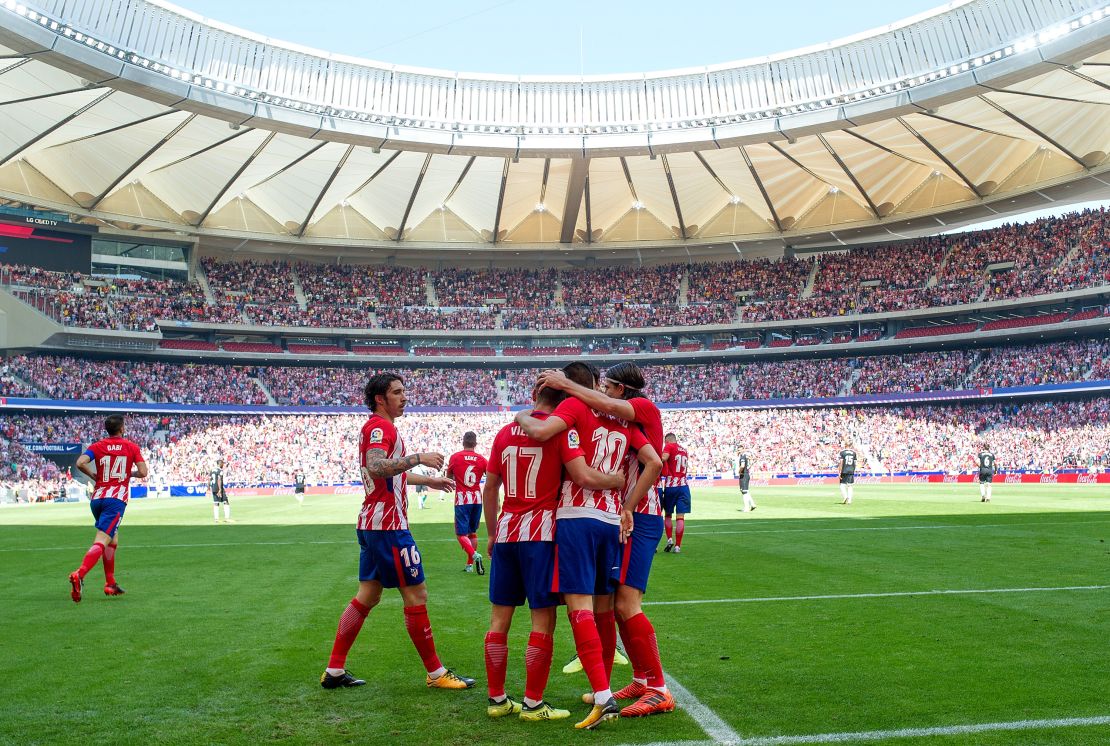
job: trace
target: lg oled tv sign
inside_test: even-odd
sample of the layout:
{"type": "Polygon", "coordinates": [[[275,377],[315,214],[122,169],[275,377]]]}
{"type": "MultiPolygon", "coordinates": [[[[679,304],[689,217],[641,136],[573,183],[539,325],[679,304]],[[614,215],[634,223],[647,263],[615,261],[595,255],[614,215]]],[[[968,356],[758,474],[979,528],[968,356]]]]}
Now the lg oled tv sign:
{"type": "Polygon", "coordinates": [[[54,221],[27,217],[24,221],[0,220],[0,263],[29,265],[52,271],[66,271],[88,273],[91,268],[91,234],[44,227],[41,223],[54,223],[54,221]]]}

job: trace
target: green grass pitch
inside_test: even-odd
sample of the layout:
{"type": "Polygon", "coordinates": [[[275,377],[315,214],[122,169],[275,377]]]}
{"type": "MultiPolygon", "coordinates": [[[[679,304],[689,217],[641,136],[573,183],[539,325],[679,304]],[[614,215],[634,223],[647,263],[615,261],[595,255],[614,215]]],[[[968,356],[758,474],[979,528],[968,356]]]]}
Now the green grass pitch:
{"type": "MultiPolygon", "coordinates": [[[[67,578],[94,536],[86,504],[0,508],[0,606],[2,612],[0,744],[160,743],[561,744],[584,742],[611,744],[724,740],[722,732],[749,738],[830,734],[831,742],[854,743],[848,733],[1053,719],[1100,718],[1096,724],[882,739],[887,744],[1110,744],[1110,588],[1110,561],[1110,490],[1097,486],[1001,485],[990,504],[980,503],[975,485],[857,486],[853,506],[840,506],[836,487],[756,489],[757,512],[742,514],[735,489],[697,489],[681,555],[657,554],[647,601],[669,675],[720,719],[715,730],[688,699],[671,715],[615,722],[594,733],[574,733],[571,721],[535,724],[486,718],[483,649],[488,613],[485,578],[461,573],[464,557],[454,540],[450,504],[432,496],[423,512],[410,505],[413,530],[424,559],[436,645],[445,664],[480,680],[470,692],[426,690],[419,660],[404,631],[399,596],[391,591],[369,617],[348,663],[369,684],[355,690],[323,691],[318,684],[340,613],[356,587],[355,496],[309,496],[301,507],[290,496],[232,498],[234,525],[212,525],[211,503],[201,499],[138,500],[130,505],[121,530],[116,574],[127,596],[103,597],[101,567],[90,572],[82,604],[69,601],[67,578]],[[884,595],[964,590],[990,593],[884,595]]],[[[568,623],[561,614],[548,699],[581,715],[585,677],[559,671],[573,653],[568,623]]],[[[522,695],[527,612],[521,609],[510,637],[509,692],[522,695]]],[[[628,668],[616,667],[614,685],[626,684],[628,668]]]]}

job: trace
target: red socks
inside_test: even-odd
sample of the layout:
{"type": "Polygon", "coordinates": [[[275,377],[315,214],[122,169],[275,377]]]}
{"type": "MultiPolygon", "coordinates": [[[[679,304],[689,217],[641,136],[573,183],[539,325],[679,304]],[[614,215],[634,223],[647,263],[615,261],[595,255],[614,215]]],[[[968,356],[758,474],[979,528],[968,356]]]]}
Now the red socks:
{"type": "Polygon", "coordinates": [[[457,535],[456,537],[458,542],[467,556],[468,565],[472,563],[475,550],[475,546],[466,535],[457,535]]]}
{"type": "Polygon", "coordinates": [[[578,655],[593,691],[598,692],[605,692],[609,687],[609,682],[606,677],[602,656],[602,645],[598,632],[593,612],[588,610],[569,611],[569,618],[578,655]]]}
{"type": "Polygon", "coordinates": [[[644,614],[640,613],[625,622],[625,628],[629,635],[626,644],[632,655],[632,659],[642,666],[646,674],[648,687],[660,689],[665,686],[659,651],[654,627],[644,614]]]}
{"type": "Polygon", "coordinates": [[[425,605],[405,606],[404,611],[405,627],[424,664],[425,668],[429,673],[439,670],[442,666],[437,655],[427,610],[425,605]]]}
{"type": "Polygon", "coordinates": [[[646,681],[647,677],[647,673],[641,663],[641,657],[635,641],[632,637],[626,622],[623,618],[617,617],[617,623],[619,630],[621,639],[624,644],[624,649],[633,670],[633,679],[642,681],[646,681]]]}
{"type": "Polygon", "coordinates": [[[676,537],[676,546],[681,546],[684,530],[684,518],[678,518],[676,522],[676,529],[675,533],[676,537]]]}
{"type": "Polygon", "coordinates": [[[485,659],[488,684],[488,694],[491,699],[497,699],[505,695],[505,685],[508,654],[507,637],[505,633],[494,632],[490,631],[485,636],[485,659]]]}
{"type": "Polygon", "coordinates": [[[115,566],[116,545],[106,545],[103,551],[103,560],[106,585],[113,585],[116,583],[114,574],[115,566]]]}
{"type": "Polygon", "coordinates": [[[102,544],[98,542],[92,545],[85,555],[81,565],[77,571],[78,575],[83,579],[87,574],[96,564],[104,553],[106,547],[102,544]]]}
{"type": "Polygon", "coordinates": [[[664,519],[664,523],[666,536],[668,540],[672,540],[673,525],[671,517],[668,514],[664,519]]]}
{"type": "Polygon", "coordinates": [[[526,651],[526,674],[525,697],[534,701],[542,701],[545,688],[549,677],[553,654],[553,637],[542,633],[531,632],[526,651]]]}
{"type": "Polygon", "coordinates": [[[606,612],[595,613],[595,622],[601,644],[602,659],[607,681],[611,680],[613,666],[615,654],[617,633],[615,621],[615,615],[613,609],[606,612]]]}
{"type": "Polygon", "coordinates": [[[349,651],[361,629],[370,609],[356,599],[352,599],[342,614],[340,618],[331,656],[327,668],[341,669],[345,668],[345,662],[349,651]]]}

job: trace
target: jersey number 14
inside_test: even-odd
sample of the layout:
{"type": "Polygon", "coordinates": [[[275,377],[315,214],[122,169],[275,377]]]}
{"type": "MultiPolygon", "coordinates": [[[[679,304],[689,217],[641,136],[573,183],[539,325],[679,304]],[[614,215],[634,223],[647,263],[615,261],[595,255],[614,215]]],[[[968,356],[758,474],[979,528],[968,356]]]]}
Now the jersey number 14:
{"type": "Polygon", "coordinates": [[[121,482],[127,480],[127,458],[124,456],[112,456],[106,455],[98,459],[98,477],[100,481],[117,481],[121,482]]]}

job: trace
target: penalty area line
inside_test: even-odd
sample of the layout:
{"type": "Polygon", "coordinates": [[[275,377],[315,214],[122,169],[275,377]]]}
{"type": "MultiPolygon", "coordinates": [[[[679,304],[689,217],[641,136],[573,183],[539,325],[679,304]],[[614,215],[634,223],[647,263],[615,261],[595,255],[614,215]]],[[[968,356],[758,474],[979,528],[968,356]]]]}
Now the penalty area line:
{"type": "Polygon", "coordinates": [[[753,737],[749,738],[719,739],[708,741],[661,741],[637,746],[796,746],[812,744],[859,743],[904,738],[912,738],[956,736],[996,732],[1039,730],[1054,730],[1068,728],[1110,725],[1110,715],[1087,717],[1028,720],[945,726],[924,727],[874,731],[840,732],[806,735],[753,737]]]}
{"type": "Polygon", "coordinates": [[[889,598],[904,597],[958,595],[1051,592],[1102,590],[1109,589],[1110,585],[1084,585],[1076,586],[1007,588],[985,589],[960,589],[844,594],[831,594],[788,596],[714,599],[675,600],[667,601],[644,601],[643,606],[661,606],[748,603],[854,599],[889,598]]]}

